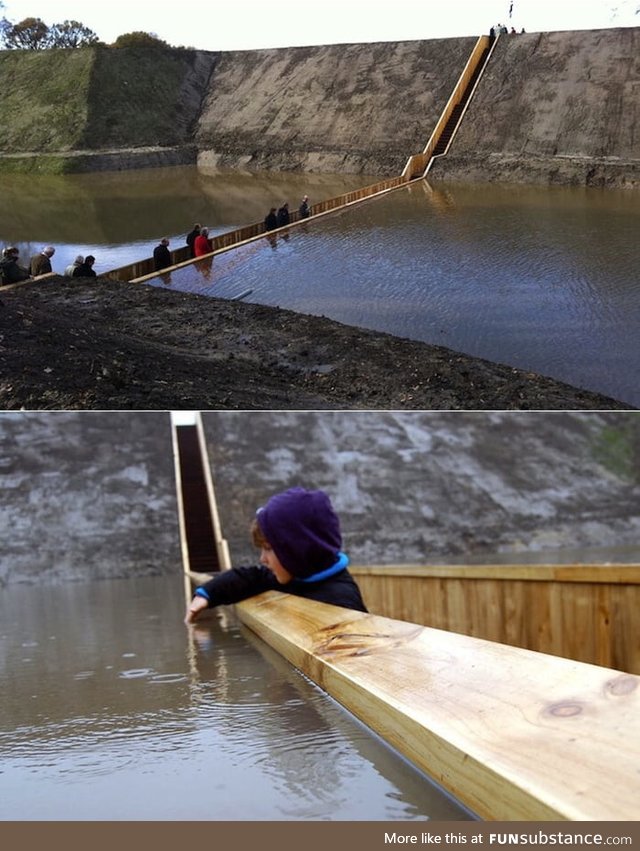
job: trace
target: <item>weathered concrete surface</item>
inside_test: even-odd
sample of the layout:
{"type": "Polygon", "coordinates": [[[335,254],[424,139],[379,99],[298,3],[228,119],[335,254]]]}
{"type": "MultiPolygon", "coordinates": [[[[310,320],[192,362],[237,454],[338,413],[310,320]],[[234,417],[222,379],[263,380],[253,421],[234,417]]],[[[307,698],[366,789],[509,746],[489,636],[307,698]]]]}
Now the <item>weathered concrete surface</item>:
{"type": "Polygon", "coordinates": [[[200,164],[240,168],[346,172],[395,175],[402,171],[409,156],[422,151],[476,42],[475,37],[412,42],[339,45],[221,53],[215,68],[197,132],[200,164]]]}
{"type": "Polygon", "coordinates": [[[355,564],[404,564],[463,557],[491,556],[500,551],[519,552],[555,550],[625,546],[637,548],[640,520],[637,510],[640,485],[629,476],[634,463],[630,457],[626,475],[607,460],[608,451],[632,424],[633,413],[471,413],[467,412],[255,413],[203,413],[223,527],[234,559],[255,559],[246,530],[254,512],[272,493],[295,485],[324,488],[331,494],[341,518],[346,546],[355,564]]]}
{"type": "Polygon", "coordinates": [[[500,37],[448,155],[437,160],[430,173],[430,178],[478,181],[528,182],[631,188],[640,188],[640,27],[572,32],[537,33],[500,37]]]}
{"type": "Polygon", "coordinates": [[[3,531],[0,552],[0,586],[10,582],[54,582],[165,573],[180,563],[176,502],[170,436],[170,421],[168,413],[89,413],[77,414],[59,413],[0,414],[0,527],[3,531]]]}
{"type": "MultiPolygon", "coordinates": [[[[341,514],[346,547],[355,563],[407,563],[508,551],[554,551],[558,548],[636,546],[639,534],[637,456],[619,451],[634,445],[640,450],[640,434],[634,412],[601,413],[323,412],[210,412],[203,415],[224,529],[235,561],[256,559],[246,532],[254,511],[274,492],[296,484],[327,489],[341,514]]],[[[70,581],[178,572],[181,568],[169,417],[165,412],[0,413],[0,529],[0,584],[70,581]]]]}

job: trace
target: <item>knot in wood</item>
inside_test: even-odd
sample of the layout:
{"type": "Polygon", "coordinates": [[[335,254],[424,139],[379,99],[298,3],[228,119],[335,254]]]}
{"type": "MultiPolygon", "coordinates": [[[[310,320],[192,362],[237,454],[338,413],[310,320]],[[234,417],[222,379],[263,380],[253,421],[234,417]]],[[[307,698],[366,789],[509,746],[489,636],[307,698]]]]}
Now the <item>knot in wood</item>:
{"type": "Polygon", "coordinates": [[[545,711],[546,714],[561,718],[577,716],[583,712],[584,707],[580,703],[573,701],[564,701],[550,705],[545,711]]]}

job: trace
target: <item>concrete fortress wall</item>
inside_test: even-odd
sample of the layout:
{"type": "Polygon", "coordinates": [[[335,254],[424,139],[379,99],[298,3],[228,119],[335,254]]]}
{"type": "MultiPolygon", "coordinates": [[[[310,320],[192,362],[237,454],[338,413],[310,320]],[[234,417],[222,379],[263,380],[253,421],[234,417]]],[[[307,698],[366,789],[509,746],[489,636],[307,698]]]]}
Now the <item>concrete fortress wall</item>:
{"type": "MultiPolygon", "coordinates": [[[[0,108],[15,119],[0,128],[0,151],[13,157],[0,159],[0,168],[29,167],[19,154],[35,154],[53,170],[98,170],[195,161],[202,167],[291,170],[395,176],[401,172],[409,156],[423,150],[477,39],[471,38],[303,47],[219,53],[98,50],[91,62],[74,51],[51,51],[35,56],[15,51],[0,52],[0,108]],[[43,109],[51,116],[46,120],[57,132],[43,134],[43,109]],[[69,103],[70,79],[75,80],[73,109],[69,103]]],[[[526,182],[632,187],[640,186],[640,142],[637,131],[640,108],[640,27],[590,31],[538,33],[501,37],[448,156],[438,160],[430,175],[435,179],[526,182]]]]}
{"type": "MultiPolygon", "coordinates": [[[[637,509],[638,494],[631,414],[623,413],[575,413],[361,412],[349,415],[339,412],[205,412],[203,418],[223,530],[236,564],[256,561],[247,530],[256,508],[275,492],[297,485],[327,489],[341,516],[346,547],[355,564],[401,564],[481,557],[501,551],[553,551],[557,548],[610,548],[637,548],[640,525],[637,509]]],[[[169,415],[165,412],[25,412],[0,414],[0,526],[5,532],[0,553],[0,586],[11,583],[51,583],[161,574],[178,575],[182,569],[169,415]]]]}

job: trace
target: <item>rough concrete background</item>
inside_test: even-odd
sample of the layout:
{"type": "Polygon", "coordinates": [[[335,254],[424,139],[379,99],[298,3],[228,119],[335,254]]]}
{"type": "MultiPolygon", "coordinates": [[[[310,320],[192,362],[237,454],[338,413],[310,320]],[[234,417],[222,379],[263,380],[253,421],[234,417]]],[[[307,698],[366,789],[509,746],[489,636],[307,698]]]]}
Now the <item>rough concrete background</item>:
{"type": "Polygon", "coordinates": [[[0,413],[0,586],[9,582],[54,582],[132,575],[151,575],[175,569],[180,560],[169,414],[161,413],[58,413],[0,413]]]}
{"type": "Polygon", "coordinates": [[[256,510],[272,493],[296,485],[327,489],[342,519],[345,543],[355,564],[417,563],[467,557],[476,558],[502,551],[516,552],[607,547],[636,547],[640,530],[640,483],[611,470],[605,461],[607,447],[616,443],[617,430],[630,427],[635,413],[474,413],[470,412],[290,413],[204,413],[223,527],[234,559],[254,559],[246,527],[256,510]]]}
{"type": "Polygon", "coordinates": [[[620,28],[593,31],[537,33],[500,37],[490,61],[467,111],[449,154],[437,160],[429,175],[435,179],[483,181],[532,182],[602,186],[640,187],[640,28],[620,28]]]}
{"type": "Polygon", "coordinates": [[[197,133],[200,164],[239,168],[363,173],[386,175],[400,174],[409,156],[423,150],[477,39],[462,38],[392,43],[356,44],[221,53],[212,76],[197,133]]]}
{"type": "MultiPolygon", "coordinates": [[[[355,564],[411,563],[467,557],[472,559],[501,551],[539,551],[581,547],[636,547],[640,531],[640,486],[630,459],[627,467],[608,463],[603,449],[628,430],[636,413],[476,413],[210,412],[203,415],[223,527],[235,562],[256,560],[246,532],[256,508],[275,492],[297,484],[328,490],[342,518],[345,544],[355,564]]],[[[181,569],[169,415],[162,412],[0,413],[0,530],[0,584],[72,581],[136,575],[170,574],[181,569]]]]}

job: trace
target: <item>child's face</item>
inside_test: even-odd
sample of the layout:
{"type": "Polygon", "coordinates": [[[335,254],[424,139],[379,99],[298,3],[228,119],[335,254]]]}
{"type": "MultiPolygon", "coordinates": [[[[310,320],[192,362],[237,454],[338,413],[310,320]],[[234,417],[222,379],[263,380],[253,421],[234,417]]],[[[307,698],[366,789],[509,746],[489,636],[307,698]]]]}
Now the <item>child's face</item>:
{"type": "Polygon", "coordinates": [[[283,567],[272,548],[266,542],[261,546],[260,553],[260,562],[268,568],[274,574],[277,581],[281,584],[286,584],[292,580],[293,576],[283,567]]]}

